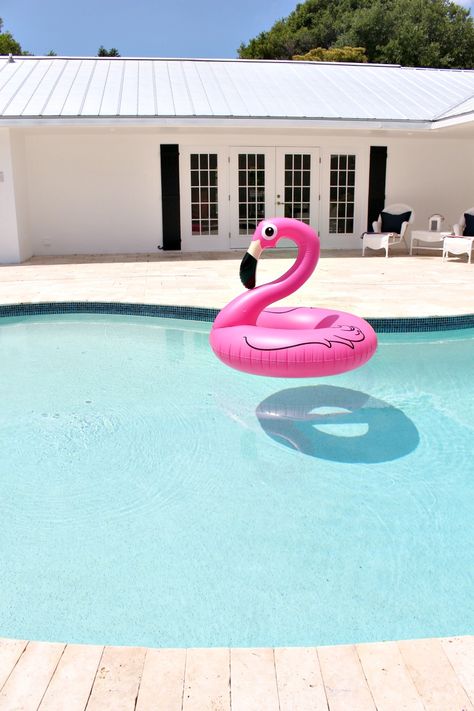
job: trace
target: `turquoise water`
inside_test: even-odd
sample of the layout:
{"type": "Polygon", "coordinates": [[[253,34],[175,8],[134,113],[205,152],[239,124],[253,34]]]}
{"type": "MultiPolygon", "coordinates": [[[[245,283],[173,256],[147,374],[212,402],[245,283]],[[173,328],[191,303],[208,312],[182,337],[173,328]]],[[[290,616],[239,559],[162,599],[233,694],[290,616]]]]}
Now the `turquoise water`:
{"type": "Polygon", "coordinates": [[[474,633],[474,379],[474,331],[382,336],[376,356],[360,370],[323,380],[288,380],[259,378],[230,370],[214,358],[207,341],[210,324],[134,317],[68,315],[1,320],[0,325],[0,636],[75,642],[164,646],[238,646],[327,644],[474,633]]]}

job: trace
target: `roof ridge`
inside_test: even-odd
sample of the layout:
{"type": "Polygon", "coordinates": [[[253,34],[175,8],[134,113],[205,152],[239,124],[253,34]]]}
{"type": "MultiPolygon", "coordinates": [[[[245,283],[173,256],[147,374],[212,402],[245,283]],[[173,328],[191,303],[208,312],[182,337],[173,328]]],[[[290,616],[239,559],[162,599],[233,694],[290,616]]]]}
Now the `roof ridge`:
{"type": "Polygon", "coordinates": [[[183,62],[232,63],[255,63],[304,65],[319,66],[342,66],[347,67],[396,69],[410,71],[454,72],[467,73],[474,73],[474,69],[456,68],[421,67],[403,66],[399,64],[387,64],[364,62],[311,61],[307,60],[275,59],[252,59],[205,57],[173,57],[139,56],[100,57],[91,55],[4,55],[6,61],[14,62],[18,61],[45,60],[51,61],[60,60],[70,60],[125,61],[183,62]]]}
{"type": "MultiPolygon", "coordinates": [[[[433,117],[432,121],[437,121],[447,116],[445,115],[452,111],[457,107],[461,106],[465,103],[474,99],[474,91],[471,95],[458,102],[454,103],[448,108],[433,117]]],[[[467,111],[464,113],[468,113],[472,112],[472,108],[471,111],[467,111]]],[[[460,115],[459,113],[454,115],[460,115]]]]}

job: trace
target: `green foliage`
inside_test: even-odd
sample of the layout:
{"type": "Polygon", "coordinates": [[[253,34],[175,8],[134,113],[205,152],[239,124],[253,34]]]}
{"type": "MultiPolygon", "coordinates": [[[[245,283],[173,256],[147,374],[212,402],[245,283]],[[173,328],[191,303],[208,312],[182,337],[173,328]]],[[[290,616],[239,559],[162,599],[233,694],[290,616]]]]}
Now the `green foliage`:
{"type": "Polygon", "coordinates": [[[22,50],[20,44],[14,39],[10,32],[2,32],[3,28],[3,21],[0,17],[0,55],[6,55],[10,54],[17,55],[22,55],[22,50]]]}
{"type": "MultiPolygon", "coordinates": [[[[450,0],[336,0],[305,0],[286,18],[277,21],[269,31],[263,32],[239,48],[240,58],[290,59],[296,55],[301,56],[316,48],[323,50],[364,48],[369,62],[401,64],[407,66],[474,68],[474,23],[469,11],[450,0]]],[[[360,59],[338,59],[334,61],[364,61],[360,59]]]]}
{"type": "Polygon", "coordinates": [[[328,49],[319,47],[310,50],[310,51],[303,55],[293,55],[292,60],[309,61],[345,62],[362,63],[367,62],[367,57],[365,52],[365,48],[359,47],[335,47],[328,49]]]}
{"type": "Polygon", "coordinates": [[[121,56],[116,48],[112,48],[109,50],[105,49],[105,47],[101,45],[98,51],[97,56],[102,57],[119,57],[121,56]]]}

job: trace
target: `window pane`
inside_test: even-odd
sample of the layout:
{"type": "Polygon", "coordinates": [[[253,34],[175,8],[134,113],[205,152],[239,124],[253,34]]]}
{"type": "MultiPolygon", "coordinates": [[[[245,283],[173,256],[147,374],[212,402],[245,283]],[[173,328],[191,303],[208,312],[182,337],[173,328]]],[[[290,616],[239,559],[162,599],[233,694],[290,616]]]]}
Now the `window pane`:
{"type": "Polygon", "coordinates": [[[209,159],[209,166],[211,170],[217,170],[217,154],[210,154],[209,159]]]}
{"type": "Polygon", "coordinates": [[[244,154],[239,154],[238,159],[238,168],[242,170],[246,168],[246,155],[244,154]]]}
{"type": "Polygon", "coordinates": [[[263,154],[258,154],[257,157],[257,168],[263,170],[265,167],[265,155],[263,154]]]}
{"type": "Polygon", "coordinates": [[[198,155],[196,154],[191,154],[190,159],[190,166],[192,170],[198,169],[199,165],[198,160],[198,155]]]}
{"type": "Polygon", "coordinates": [[[285,170],[291,170],[293,166],[293,162],[292,160],[293,156],[289,154],[286,154],[285,157],[285,170]]]}
{"type": "Polygon", "coordinates": [[[303,169],[308,170],[310,170],[311,166],[311,156],[307,154],[303,155],[303,163],[302,165],[303,169]]]}
{"type": "Polygon", "coordinates": [[[300,170],[302,167],[302,156],[300,155],[294,155],[294,168],[298,170],[300,170]]]}

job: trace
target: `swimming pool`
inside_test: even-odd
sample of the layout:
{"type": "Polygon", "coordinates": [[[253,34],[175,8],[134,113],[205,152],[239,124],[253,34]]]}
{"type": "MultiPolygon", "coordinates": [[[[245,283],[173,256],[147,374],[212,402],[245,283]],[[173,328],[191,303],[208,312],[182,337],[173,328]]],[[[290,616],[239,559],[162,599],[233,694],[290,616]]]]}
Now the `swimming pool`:
{"type": "Polygon", "coordinates": [[[74,315],[5,318],[0,321],[0,434],[0,551],[1,559],[0,634],[5,637],[148,646],[302,646],[473,633],[474,614],[473,485],[474,399],[472,373],[474,330],[381,336],[377,355],[361,369],[327,379],[302,381],[260,378],[230,370],[215,359],[208,346],[209,323],[124,316],[74,315]]]}

